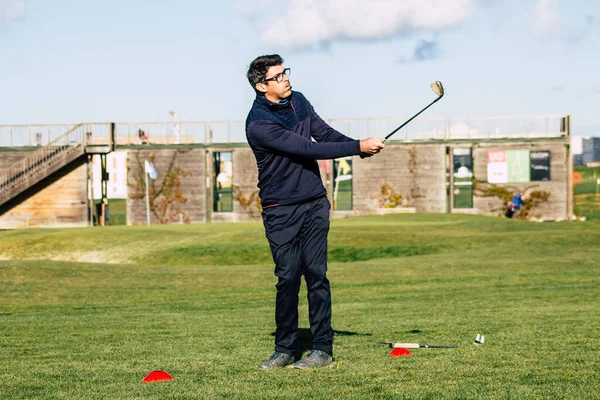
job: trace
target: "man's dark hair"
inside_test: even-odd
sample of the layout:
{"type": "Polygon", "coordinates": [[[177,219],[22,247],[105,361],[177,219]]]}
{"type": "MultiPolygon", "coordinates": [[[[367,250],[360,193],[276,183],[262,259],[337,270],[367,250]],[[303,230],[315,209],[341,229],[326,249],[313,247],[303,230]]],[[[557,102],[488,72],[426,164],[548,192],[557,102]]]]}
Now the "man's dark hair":
{"type": "Polygon", "coordinates": [[[256,84],[263,82],[266,77],[267,72],[269,68],[273,66],[282,65],[284,61],[282,57],[276,53],[272,55],[266,55],[260,56],[253,60],[250,65],[247,73],[247,77],[250,84],[257,94],[262,96],[265,94],[256,89],[256,84]]]}

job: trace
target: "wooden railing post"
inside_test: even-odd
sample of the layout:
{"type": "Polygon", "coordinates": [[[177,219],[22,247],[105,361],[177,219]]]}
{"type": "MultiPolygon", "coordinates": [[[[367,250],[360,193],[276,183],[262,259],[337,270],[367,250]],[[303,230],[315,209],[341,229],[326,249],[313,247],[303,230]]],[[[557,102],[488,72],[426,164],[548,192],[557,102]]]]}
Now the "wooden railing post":
{"type": "Polygon", "coordinates": [[[111,123],[110,124],[110,147],[111,151],[114,151],[115,149],[115,123],[113,122],[111,123]]]}

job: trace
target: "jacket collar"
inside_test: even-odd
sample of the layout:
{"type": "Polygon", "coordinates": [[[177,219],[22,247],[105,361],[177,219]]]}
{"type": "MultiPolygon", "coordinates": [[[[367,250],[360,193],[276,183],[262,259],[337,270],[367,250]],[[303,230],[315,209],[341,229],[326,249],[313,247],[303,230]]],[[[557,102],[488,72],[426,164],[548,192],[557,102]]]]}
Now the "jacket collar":
{"type": "Polygon", "coordinates": [[[286,99],[283,100],[277,103],[269,100],[264,96],[257,96],[256,98],[258,102],[265,105],[269,108],[274,110],[287,108],[290,107],[293,94],[293,91],[291,96],[286,99]]]}

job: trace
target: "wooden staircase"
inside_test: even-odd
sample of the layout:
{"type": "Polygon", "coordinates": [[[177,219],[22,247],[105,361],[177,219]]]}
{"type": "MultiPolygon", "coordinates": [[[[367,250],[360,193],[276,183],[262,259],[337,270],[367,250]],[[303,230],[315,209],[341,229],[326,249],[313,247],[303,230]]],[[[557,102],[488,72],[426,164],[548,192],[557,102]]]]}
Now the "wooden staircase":
{"type": "Polygon", "coordinates": [[[79,124],[43,147],[30,153],[27,157],[19,161],[8,168],[0,171],[0,216],[17,204],[45,187],[44,182],[49,181],[52,177],[73,169],[84,163],[87,159],[86,147],[90,135],[85,124],[79,124]]]}

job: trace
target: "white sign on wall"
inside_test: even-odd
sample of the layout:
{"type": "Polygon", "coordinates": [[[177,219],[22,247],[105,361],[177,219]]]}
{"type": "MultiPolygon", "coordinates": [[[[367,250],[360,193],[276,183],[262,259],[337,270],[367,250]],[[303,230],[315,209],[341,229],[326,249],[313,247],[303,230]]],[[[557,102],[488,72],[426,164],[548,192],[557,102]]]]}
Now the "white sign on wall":
{"type": "Polygon", "coordinates": [[[489,183],[508,183],[508,169],[505,150],[496,150],[494,151],[488,151],[488,175],[487,179],[489,183]]]}

